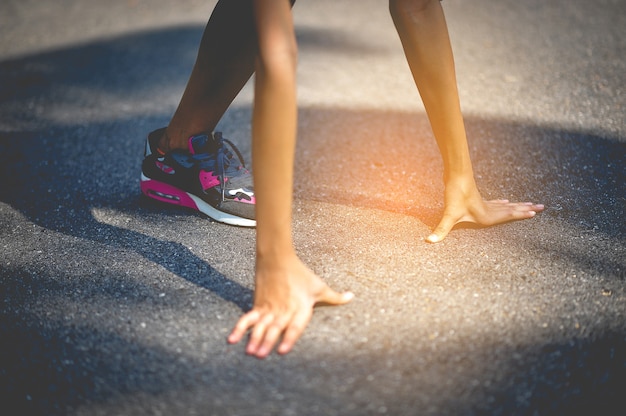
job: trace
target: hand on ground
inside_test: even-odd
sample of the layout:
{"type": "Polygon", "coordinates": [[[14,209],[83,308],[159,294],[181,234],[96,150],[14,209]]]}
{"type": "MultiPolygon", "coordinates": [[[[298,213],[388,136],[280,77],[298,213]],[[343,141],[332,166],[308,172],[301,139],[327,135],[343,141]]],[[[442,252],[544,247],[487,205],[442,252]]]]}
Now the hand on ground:
{"type": "Polygon", "coordinates": [[[353,298],[353,294],[349,292],[341,293],[336,292],[329,287],[294,255],[290,258],[282,261],[279,267],[275,265],[266,266],[257,261],[255,296],[253,309],[241,317],[228,338],[229,343],[236,343],[240,341],[249,329],[250,335],[246,350],[248,354],[261,358],[268,356],[278,342],[277,352],[281,354],[288,353],[302,334],[312,317],[313,309],[316,304],[338,305],[347,303],[353,298]]]}
{"type": "Polygon", "coordinates": [[[465,222],[484,227],[500,224],[512,221],[532,218],[539,212],[544,210],[544,205],[528,202],[512,203],[507,200],[500,200],[484,201],[473,183],[468,186],[450,185],[446,186],[445,205],[443,216],[438,225],[426,240],[432,243],[440,242],[444,239],[455,225],[465,222]]]}

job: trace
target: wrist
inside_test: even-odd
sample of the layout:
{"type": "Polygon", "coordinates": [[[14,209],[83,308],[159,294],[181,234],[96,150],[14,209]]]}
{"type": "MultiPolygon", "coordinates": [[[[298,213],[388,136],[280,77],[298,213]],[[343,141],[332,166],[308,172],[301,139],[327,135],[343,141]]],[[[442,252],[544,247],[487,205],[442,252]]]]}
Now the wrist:
{"type": "Polygon", "coordinates": [[[448,168],[444,170],[444,183],[446,187],[453,184],[474,184],[475,182],[473,171],[471,164],[469,166],[461,167],[456,167],[452,169],[448,168]]]}
{"type": "Polygon", "coordinates": [[[276,237],[267,239],[259,238],[257,235],[256,256],[256,260],[257,264],[278,266],[287,262],[296,255],[293,245],[291,237],[276,237]]]}

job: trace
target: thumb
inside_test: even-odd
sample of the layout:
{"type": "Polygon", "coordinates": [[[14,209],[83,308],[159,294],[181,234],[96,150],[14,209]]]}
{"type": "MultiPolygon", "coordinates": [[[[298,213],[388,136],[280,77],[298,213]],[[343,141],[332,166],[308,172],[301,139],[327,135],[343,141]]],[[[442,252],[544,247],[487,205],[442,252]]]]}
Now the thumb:
{"type": "Polygon", "coordinates": [[[452,218],[448,216],[444,216],[438,225],[435,229],[425,240],[431,243],[436,243],[442,241],[449,233],[456,223],[452,218]]]}
{"type": "Polygon", "coordinates": [[[348,291],[341,293],[337,292],[330,288],[331,287],[326,286],[324,290],[320,294],[317,298],[316,304],[339,305],[345,304],[349,302],[354,298],[354,294],[348,291]]]}

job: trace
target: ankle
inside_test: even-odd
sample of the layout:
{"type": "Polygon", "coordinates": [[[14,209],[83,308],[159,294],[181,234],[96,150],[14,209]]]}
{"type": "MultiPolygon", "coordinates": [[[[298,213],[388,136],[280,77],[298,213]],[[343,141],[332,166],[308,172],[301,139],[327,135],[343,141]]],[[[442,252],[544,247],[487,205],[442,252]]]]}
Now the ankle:
{"type": "Polygon", "coordinates": [[[167,153],[172,150],[172,148],[170,144],[171,140],[167,131],[167,129],[164,129],[162,134],[158,141],[157,142],[157,148],[160,152],[164,154],[167,153]]]}
{"type": "Polygon", "coordinates": [[[188,145],[187,138],[180,138],[185,136],[180,136],[172,135],[168,128],[166,128],[159,139],[157,145],[158,149],[163,153],[167,153],[173,150],[188,150],[188,145]]]}

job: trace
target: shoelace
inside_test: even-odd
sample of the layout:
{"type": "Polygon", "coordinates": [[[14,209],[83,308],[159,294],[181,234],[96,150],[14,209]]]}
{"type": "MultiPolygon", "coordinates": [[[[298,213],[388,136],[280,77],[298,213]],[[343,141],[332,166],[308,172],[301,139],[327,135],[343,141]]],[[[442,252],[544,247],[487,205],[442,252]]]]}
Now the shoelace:
{"type": "MultiPolygon", "coordinates": [[[[222,200],[225,201],[226,175],[227,171],[231,166],[235,166],[236,170],[231,169],[234,177],[247,172],[243,156],[234,143],[223,137],[221,132],[215,132],[213,135],[217,145],[217,152],[215,158],[217,174],[220,184],[222,200]],[[228,144],[239,160],[240,164],[237,166],[233,153],[226,148],[225,144],[228,144]]],[[[212,169],[214,166],[214,160],[211,153],[201,153],[191,156],[199,162],[200,167],[204,169],[212,169]]]]}

